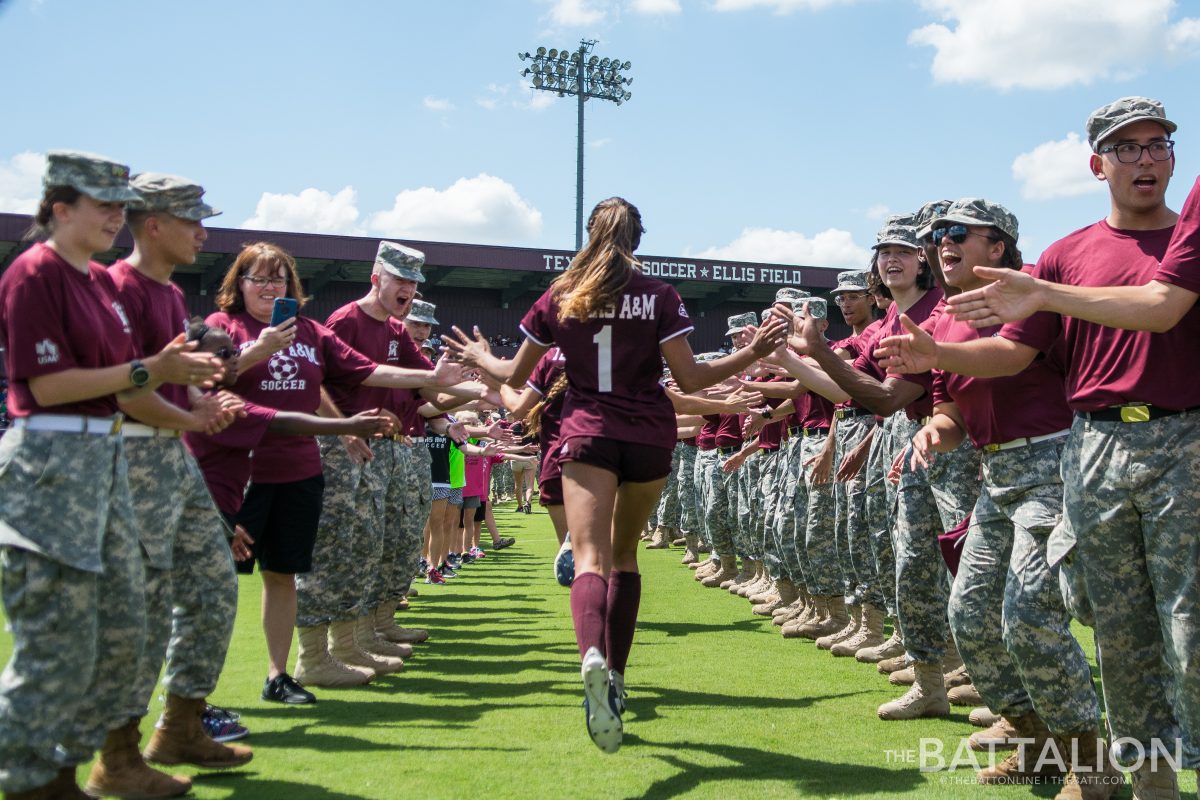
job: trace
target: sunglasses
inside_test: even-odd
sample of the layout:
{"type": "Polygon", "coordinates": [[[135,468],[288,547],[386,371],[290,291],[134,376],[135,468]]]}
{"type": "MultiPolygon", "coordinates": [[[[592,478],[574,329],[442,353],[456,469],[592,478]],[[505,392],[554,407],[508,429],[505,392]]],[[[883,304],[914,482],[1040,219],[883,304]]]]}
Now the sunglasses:
{"type": "Polygon", "coordinates": [[[957,244],[962,244],[969,235],[976,235],[991,241],[999,241],[996,237],[989,236],[971,231],[965,226],[960,224],[956,224],[948,227],[937,228],[932,231],[932,239],[935,244],[940,244],[944,238],[949,237],[951,241],[957,244]]]}

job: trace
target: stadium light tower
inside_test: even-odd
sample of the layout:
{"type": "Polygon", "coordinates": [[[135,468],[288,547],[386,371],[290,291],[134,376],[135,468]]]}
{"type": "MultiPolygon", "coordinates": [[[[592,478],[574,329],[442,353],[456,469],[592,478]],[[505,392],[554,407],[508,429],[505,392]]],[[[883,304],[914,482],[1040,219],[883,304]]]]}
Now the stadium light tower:
{"type": "Polygon", "coordinates": [[[522,77],[531,78],[532,89],[556,93],[560,97],[571,95],[577,98],[577,124],[576,251],[582,248],[583,228],[584,103],[589,99],[610,100],[619,106],[633,96],[625,87],[632,83],[632,79],[624,75],[631,67],[631,62],[599,57],[590,53],[596,41],[583,39],[575,50],[538,47],[535,53],[524,52],[517,54],[522,61],[531,60],[531,65],[519,73],[522,77]]]}

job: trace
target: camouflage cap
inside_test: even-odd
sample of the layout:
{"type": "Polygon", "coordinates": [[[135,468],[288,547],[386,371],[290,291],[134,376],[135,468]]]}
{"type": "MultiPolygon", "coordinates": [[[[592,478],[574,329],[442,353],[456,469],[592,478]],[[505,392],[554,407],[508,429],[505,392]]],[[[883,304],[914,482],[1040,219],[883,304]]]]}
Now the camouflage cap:
{"type": "Polygon", "coordinates": [[[205,191],[203,187],[183,177],[158,173],[146,172],[133,176],[131,184],[139,195],[138,199],[131,202],[129,207],[134,210],[150,212],[163,212],[182,219],[195,222],[215,216],[223,213],[203,202],[202,197],[205,191]]]}
{"type": "Polygon", "coordinates": [[[733,315],[726,318],[729,328],[724,335],[730,335],[742,331],[748,326],[754,326],[758,324],[758,315],[754,312],[748,312],[740,314],[733,315]]]}
{"type": "Polygon", "coordinates": [[[129,184],[130,171],[128,167],[97,155],[84,152],[59,150],[47,152],[47,165],[43,180],[43,188],[48,189],[54,187],[71,187],[100,202],[129,202],[139,199],[138,193],[129,184]]]}
{"type": "Polygon", "coordinates": [[[913,215],[918,241],[927,238],[931,233],[933,223],[943,215],[952,202],[951,200],[934,200],[926,203],[913,215]]]}
{"type": "Polygon", "coordinates": [[[877,233],[877,240],[874,246],[875,250],[888,245],[897,244],[915,249],[919,247],[916,235],[915,218],[911,215],[892,215],[886,220],[883,227],[877,233]]]}
{"type": "Polygon", "coordinates": [[[1121,98],[1092,112],[1087,121],[1086,128],[1089,143],[1094,153],[1102,141],[1127,125],[1144,120],[1151,120],[1160,123],[1168,134],[1175,132],[1178,126],[1166,118],[1164,106],[1161,102],[1148,98],[1135,96],[1121,98]]]}
{"type": "Polygon", "coordinates": [[[434,325],[439,323],[434,316],[436,309],[436,305],[426,301],[414,299],[411,304],[410,310],[405,320],[418,323],[424,323],[434,325]]]}
{"type": "Polygon", "coordinates": [[[374,264],[381,269],[401,279],[421,282],[425,280],[422,272],[425,262],[425,256],[422,252],[391,241],[380,241],[374,264]]]}
{"type": "Polygon", "coordinates": [[[837,279],[837,286],[829,293],[833,295],[846,292],[868,292],[866,273],[861,271],[846,271],[838,274],[837,279]]]}
{"type": "Polygon", "coordinates": [[[801,289],[789,287],[784,287],[777,290],[775,297],[775,302],[787,302],[793,300],[806,298],[811,296],[811,293],[801,289]]]}
{"type": "Polygon", "coordinates": [[[718,352],[705,352],[695,356],[695,362],[702,363],[718,359],[724,356],[725,354],[718,352]]]}
{"type": "Polygon", "coordinates": [[[962,198],[951,204],[943,216],[934,223],[934,227],[944,227],[955,223],[970,225],[990,226],[1005,234],[1015,243],[1018,238],[1018,222],[1016,217],[1000,204],[981,198],[962,198]]]}
{"type": "Polygon", "coordinates": [[[431,350],[435,353],[440,352],[443,346],[442,340],[438,337],[432,337],[427,339],[420,345],[420,349],[425,350],[431,350]]]}
{"type": "Polygon", "coordinates": [[[811,299],[797,301],[792,304],[793,309],[799,318],[805,316],[805,307],[807,304],[808,316],[814,319],[827,319],[827,301],[823,298],[809,298],[811,299]]]}

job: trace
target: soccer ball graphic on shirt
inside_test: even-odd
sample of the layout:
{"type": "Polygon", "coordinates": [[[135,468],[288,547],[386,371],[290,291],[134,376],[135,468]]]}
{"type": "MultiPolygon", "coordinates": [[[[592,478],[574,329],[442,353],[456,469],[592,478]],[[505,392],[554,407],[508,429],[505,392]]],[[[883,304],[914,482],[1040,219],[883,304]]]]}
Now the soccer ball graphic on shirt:
{"type": "Polygon", "coordinates": [[[286,354],[280,353],[276,353],[268,361],[268,369],[273,379],[277,381],[283,381],[295,379],[298,375],[299,371],[299,367],[296,361],[286,354]]]}

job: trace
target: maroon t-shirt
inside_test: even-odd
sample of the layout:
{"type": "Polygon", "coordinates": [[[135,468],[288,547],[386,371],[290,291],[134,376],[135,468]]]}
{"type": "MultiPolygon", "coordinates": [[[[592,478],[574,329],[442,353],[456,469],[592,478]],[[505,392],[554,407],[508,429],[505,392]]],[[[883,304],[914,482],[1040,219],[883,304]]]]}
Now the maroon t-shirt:
{"type": "MultiPolygon", "coordinates": [[[[858,361],[865,353],[869,357],[878,333],[884,322],[884,317],[869,324],[861,334],[855,335],[831,345],[831,349],[844,349],[852,355],[851,362],[858,369],[858,361]]],[[[850,399],[835,405],[835,409],[854,408],[863,408],[856,401],[850,399]]],[[[885,319],[887,315],[885,311],[885,319]]]]}
{"type": "MultiPolygon", "coordinates": [[[[870,340],[864,340],[861,352],[854,362],[854,367],[881,382],[889,376],[880,366],[874,357],[874,352],[880,340],[889,336],[903,334],[905,330],[899,320],[900,312],[897,303],[891,303],[880,325],[870,340]]],[[[896,375],[892,376],[916,383],[925,389],[923,395],[904,408],[908,418],[916,420],[928,416],[932,413],[932,405],[929,398],[929,390],[930,377],[928,372],[916,375],[896,375]]],[[[937,287],[928,290],[908,309],[904,313],[914,322],[919,325],[938,309],[943,300],[943,292],[937,287]]],[[[862,407],[859,403],[853,403],[854,407],[862,407]]]]}
{"type": "MultiPolygon", "coordinates": [[[[108,268],[118,291],[118,295],[132,325],[135,353],[139,358],[156,354],[181,333],[186,333],[189,318],[183,293],[175,283],[162,284],[143,274],[125,260],[119,260],[108,268]]],[[[164,384],[156,391],[169,402],[182,409],[190,408],[187,386],[175,384],[164,384]]]]}
{"type": "Polygon", "coordinates": [[[677,291],[670,285],[635,271],[612,309],[600,319],[559,321],[558,305],[549,289],[522,319],[521,330],[533,343],[547,347],[557,344],[565,356],[569,386],[563,405],[562,440],[577,436],[597,437],[674,448],[676,428],[673,408],[660,382],[662,374],[661,343],[694,330],[677,291]]]}
{"type": "MultiPolygon", "coordinates": [[[[763,426],[758,436],[761,450],[773,451],[779,448],[786,423],[790,415],[786,415],[775,419],[763,426]]],[[[756,378],[756,382],[777,382],[791,379],[784,376],[773,375],[769,377],[756,378]]],[[[785,401],[781,398],[764,398],[767,405],[771,408],[776,408],[785,401]]]]}
{"type": "MultiPolygon", "coordinates": [[[[1002,328],[999,335],[1046,353],[1061,336],[1065,340],[1067,364],[1066,388],[1070,408],[1084,413],[1126,403],[1144,403],[1177,410],[1200,406],[1200,382],[1189,379],[1200,355],[1200,310],[1194,305],[1174,328],[1164,333],[1120,330],[1060,315],[1040,314],[1002,328]]],[[[1159,274],[1159,262],[1166,253],[1174,228],[1145,231],[1115,230],[1103,220],[1060,239],[1045,250],[1032,274],[1060,284],[1083,286],[1143,285],[1159,274]]]]}
{"type": "Polygon", "coordinates": [[[1155,276],[1155,280],[1175,285],[1193,292],[1200,293],[1200,177],[1198,177],[1182,208],[1168,249],[1155,276]]]}
{"type": "Polygon", "coordinates": [[[38,406],[29,387],[29,379],[77,368],[98,368],[119,365],[134,358],[132,327],[111,277],[103,265],[91,261],[86,274],[75,269],[45,243],[37,243],[16,258],[0,278],[0,337],[6,344],[6,372],[9,383],[8,412],[12,419],[42,413],[107,417],[119,412],[115,394],[51,407],[38,406]]]}
{"type": "MultiPolygon", "coordinates": [[[[541,476],[542,480],[560,477],[562,469],[557,457],[558,453],[557,445],[561,428],[562,413],[565,391],[552,398],[542,409],[538,434],[541,463],[541,476]]],[[[552,347],[539,360],[528,380],[526,385],[543,399],[566,369],[560,348],[552,347]]]]}
{"type": "MultiPolygon", "coordinates": [[[[1057,432],[1071,427],[1072,415],[1065,396],[1065,349],[1061,339],[1045,354],[1041,354],[1024,370],[1016,375],[996,378],[975,378],[933,369],[932,399],[933,405],[954,402],[960,411],[972,442],[978,447],[1057,432]]],[[[966,342],[995,335],[1000,326],[978,329],[948,314],[938,319],[931,333],[938,342],[966,342]]]]}
{"type": "MultiPolygon", "coordinates": [[[[326,325],[340,339],[356,351],[377,364],[416,369],[424,369],[428,361],[422,356],[401,322],[390,317],[382,322],[366,313],[356,300],[334,311],[326,321],[326,325]]],[[[382,408],[395,411],[394,406],[396,390],[385,387],[351,386],[344,384],[329,383],[326,387],[331,399],[346,417],[369,409],[382,408]]]]}
{"type": "MultiPolygon", "coordinates": [[[[940,288],[926,293],[916,304],[905,313],[925,331],[931,333],[938,320],[944,315],[945,301],[940,288]],[[932,307],[927,311],[928,303],[932,300],[930,296],[936,291],[937,298],[932,307]],[[923,319],[918,317],[924,313],[923,319]]],[[[920,420],[932,414],[932,401],[931,396],[933,376],[931,372],[908,374],[888,373],[888,377],[894,377],[920,386],[924,392],[919,398],[905,408],[906,416],[912,420],[920,420]]],[[[904,333],[904,328],[896,314],[890,326],[883,326],[890,331],[880,337],[904,333]]]]}
{"type": "Polygon", "coordinates": [[[240,511],[246,486],[251,476],[251,453],[268,433],[269,426],[276,416],[276,410],[247,401],[245,405],[246,416],[237,419],[215,436],[186,431],[182,440],[196,459],[215,502],[219,510],[231,516],[240,511]]]}
{"type": "MultiPolygon", "coordinates": [[[[315,414],[320,404],[320,388],[322,384],[347,388],[354,388],[374,372],[376,364],[350,347],[327,328],[306,317],[297,317],[296,338],[291,346],[248,368],[240,374],[232,390],[248,400],[273,409],[315,414]]],[[[322,470],[316,438],[268,433],[254,450],[252,461],[252,479],[257,483],[283,483],[301,480],[321,474],[322,470]]],[[[242,312],[231,315],[225,312],[216,312],[207,318],[207,324],[227,330],[236,346],[244,348],[252,344],[267,325],[242,312]]]]}
{"type": "Polygon", "coordinates": [[[716,448],[716,436],[717,428],[721,418],[720,414],[712,414],[710,415],[703,415],[704,422],[699,433],[696,438],[696,445],[702,451],[710,451],[716,448]]]}
{"type": "Polygon", "coordinates": [[[829,400],[815,393],[809,392],[805,397],[796,401],[798,413],[796,424],[803,428],[809,429],[814,428],[827,428],[831,426],[834,412],[834,406],[829,400]]]}
{"type": "MultiPolygon", "coordinates": [[[[401,419],[401,433],[419,438],[425,435],[426,418],[420,414],[419,410],[426,402],[417,389],[394,389],[391,396],[391,410],[401,419]]],[[[417,354],[420,359],[411,368],[433,370],[434,363],[418,350],[417,354]]]]}
{"type": "Polygon", "coordinates": [[[742,444],[742,415],[734,414],[720,414],[714,438],[715,446],[720,448],[737,447],[742,444]]]}

